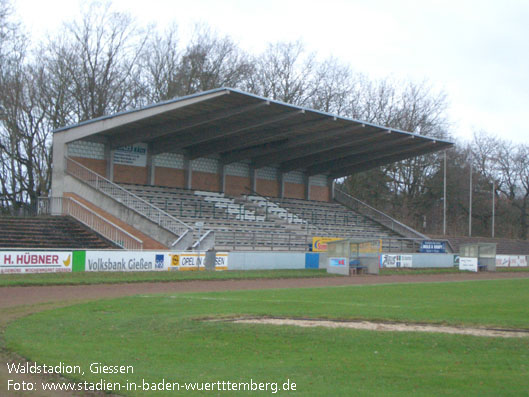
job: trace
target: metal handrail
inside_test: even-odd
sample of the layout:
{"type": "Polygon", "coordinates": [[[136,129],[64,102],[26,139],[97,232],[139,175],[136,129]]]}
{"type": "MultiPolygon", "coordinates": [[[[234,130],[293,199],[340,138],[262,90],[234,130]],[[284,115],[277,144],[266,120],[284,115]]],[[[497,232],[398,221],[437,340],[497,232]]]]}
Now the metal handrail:
{"type": "Polygon", "coordinates": [[[428,236],[425,235],[402,223],[393,218],[388,215],[353,197],[337,187],[334,187],[334,196],[336,201],[373,220],[389,228],[393,231],[406,236],[411,236],[415,238],[428,239],[428,236]]]}
{"type": "Polygon", "coordinates": [[[70,197],[38,197],[38,208],[39,214],[50,214],[50,208],[61,208],[60,215],[67,215],[72,217],[89,228],[93,230],[115,244],[123,248],[131,250],[143,250],[143,241],[128,232],[102,216],[80,202],[70,197]],[[50,205],[52,200],[57,202],[58,205],[50,205]]]}
{"type": "Polygon", "coordinates": [[[69,174],[83,181],[102,193],[110,197],[143,216],[165,229],[178,236],[188,230],[193,231],[192,227],[129,191],[105,178],[69,157],[66,157],[67,165],[66,169],[69,174]]]}
{"type": "Polygon", "coordinates": [[[214,233],[214,231],[213,230],[209,230],[201,236],[199,238],[192,246],[193,249],[199,248],[202,242],[210,235],[214,233]]]}

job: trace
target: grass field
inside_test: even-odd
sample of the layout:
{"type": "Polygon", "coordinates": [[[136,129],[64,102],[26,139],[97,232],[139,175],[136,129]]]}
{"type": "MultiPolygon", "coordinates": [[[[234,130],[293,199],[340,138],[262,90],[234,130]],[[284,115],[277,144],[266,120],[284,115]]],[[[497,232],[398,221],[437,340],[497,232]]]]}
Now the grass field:
{"type": "MultiPolygon", "coordinates": [[[[203,318],[247,315],[316,318],[362,319],[522,328],[529,329],[529,279],[420,284],[403,284],[302,289],[244,291],[140,296],[94,302],[38,313],[11,323],[4,332],[6,347],[41,363],[79,365],[86,373],[71,378],[97,382],[103,375],[88,372],[90,363],[97,362],[107,365],[133,365],[134,374],[103,376],[108,381],[159,382],[163,379],[172,382],[250,382],[296,382],[298,395],[377,396],[439,395],[484,396],[527,395],[529,388],[529,338],[513,339],[419,333],[389,333],[351,330],[264,325],[245,325],[228,322],[203,322],[203,318]]],[[[177,395],[173,392],[122,392],[126,395],[177,395]]],[[[177,394],[218,395],[207,391],[177,394]]]]}
{"type": "MultiPolygon", "coordinates": [[[[384,268],[380,269],[380,275],[398,275],[421,274],[449,274],[466,273],[461,271],[456,267],[452,267],[448,268],[384,268]]],[[[529,267],[500,267],[495,270],[498,272],[506,272],[510,273],[515,272],[529,272],[529,267]]]]}
{"type": "MultiPolygon", "coordinates": [[[[336,277],[336,275],[326,273],[326,269],[300,269],[298,270],[270,270],[238,271],[206,272],[92,272],[66,273],[30,274],[0,274],[0,287],[9,286],[79,285],[100,284],[151,282],[168,282],[198,280],[258,279],[263,278],[336,277]]],[[[457,268],[391,269],[380,269],[380,275],[438,274],[461,273],[457,268]]],[[[497,272],[529,272],[529,268],[498,268],[497,272]]]]}
{"type": "Polygon", "coordinates": [[[325,277],[329,276],[324,269],[301,269],[299,270],[262,270],[228,271],[208,272],[202,271],[198,272],[192,271],[181,272],[177,271],[167,272],[94,272],[56,273],[40,274],[0,274],[0,287],[5,286],[53,285],[76,285],[151,282],[168,282],[198,280],[254,279],[267,278],[274,278],[325,277]]]}

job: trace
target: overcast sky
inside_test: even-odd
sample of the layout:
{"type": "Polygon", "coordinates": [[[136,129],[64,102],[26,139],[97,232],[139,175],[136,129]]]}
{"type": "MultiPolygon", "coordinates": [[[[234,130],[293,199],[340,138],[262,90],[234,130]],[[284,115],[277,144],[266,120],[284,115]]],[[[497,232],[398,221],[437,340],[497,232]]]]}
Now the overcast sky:
{"type": "MultiPolygon", "coordinates": [[[[475,130],[483,130],[514,142],[529,144],[529,132],[525,118],[529,107],[529,1],[519,0],[323,0],[316,1],[304,0],[113,0],[114,9],[131,13],[141,23],[155,22],[161,27],[175,21],[181,34],[184,38],[197,22],[206,23],[221,35],[228,35],[244,49],[253,53],[263,50],[269,42],[301,39],[309,51],[316,51],[322,58],[331,55],[350,64],[354,70],[364,73],[374,78],[391,77],[419,82],[426,80],[437,89],[444,90],[449,100],[449,117],[453,124],[453,133],[457,138],[469,140],[475,130]]],[[[36,43],[42,35],[56,31],[64,21],[71,20],[79,15],[79,2],[75,0],[15,0],[16,13],[31,33],[36,43]]]]}

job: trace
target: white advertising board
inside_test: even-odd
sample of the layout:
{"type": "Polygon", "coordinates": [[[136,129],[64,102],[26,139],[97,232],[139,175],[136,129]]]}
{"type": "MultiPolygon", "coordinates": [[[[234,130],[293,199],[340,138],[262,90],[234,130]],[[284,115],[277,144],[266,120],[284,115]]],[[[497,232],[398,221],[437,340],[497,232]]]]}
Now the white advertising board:
{"type": "MultiPolygon", "coordinates": [[[[204,260],[205,262],[205,252],[196,253],[190,252],[180,252],[178,253],[169,253],[170,259],[171,257],[169,270],[190,271],[197,271],[205,270],[204,260]]],[[[228,252],[217,252],[216,255],[215,266],[215,270],[228,270],[228,252]]]]}
{"type": "Polygon", "coordinates": [[[459,270],[477,272],[478,270],[478,259],[476,258],[464,257],[460,257],[459,264],[459,270]]]}
{"type": "Polygon", "coordinates": [[[168,269],[170,262],[170,257],[165,252],[147,251],[86,251],[86,258],[85,271],[90,272],[115,271],[162,271],[168,269]]]}
{"type": "Polygon", "coordinates": [[[525,256],[503,255],[497,255],[496,258],[496,266],[499,267],[527,267],[527,257],[525,256]]]}
{"type": "Polygon", "coordinates": [[[145,167],[147,163],[147,144],[141,143],[133,145],[116,148],[113,155],[113,163],[116,164],[145,167]]]}
{"type": "MultiPolygon", "coordinates": [[[[86,251],[86,260],[85,271],[91,272],[122,271],[157,271],[180,270],[205,270],[204,262],[205,256],[205,252],[180,252],[164,251],[160,252],[152,251],[86,251]]],[[[228,252],[218,252],[216,255],[216,270],[227,270],[228,266],[228,252]]]]}
{"type": "Polygon", "coordinates": [[[25,251],[4,251],[0,253],[0,273],[43,273],[68,272],[72,271],[72,251],[33,251],[29,252],[25,251]]]}
{"type": "Polygon", "coordinates": [[[403,255],[385,254],[380,255],[380,266],[390,268],[401,268],[407,267],[412,268],[413,256],[411,255],[403,255]]]}

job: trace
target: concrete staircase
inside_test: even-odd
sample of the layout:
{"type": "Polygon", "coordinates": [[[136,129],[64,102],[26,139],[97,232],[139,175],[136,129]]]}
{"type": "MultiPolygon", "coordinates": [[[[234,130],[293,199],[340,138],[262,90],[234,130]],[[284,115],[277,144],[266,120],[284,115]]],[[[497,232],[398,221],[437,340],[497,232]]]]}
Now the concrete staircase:
{"type": "Polygon", "coordinates": [[[44,217],[21,218],[19,217],[0,217],[0,248],[8,248],[47,249],[110,249],[118,247],[75,220],[73,218],[65,216],[48,216],[44,217]]]}
{"type": "Polygon", "coordinates": [[[170,249],[179,250],[185,250],[192,246],[193,228],[185,223],[129,191],[105,178],[72,159],[67,158],[65,184],[71,192],[77,194],[84,199],[93,204],[97,203],[99,207],[103,209],[112,216],[122,220],[136,229],[170,249]]]}

